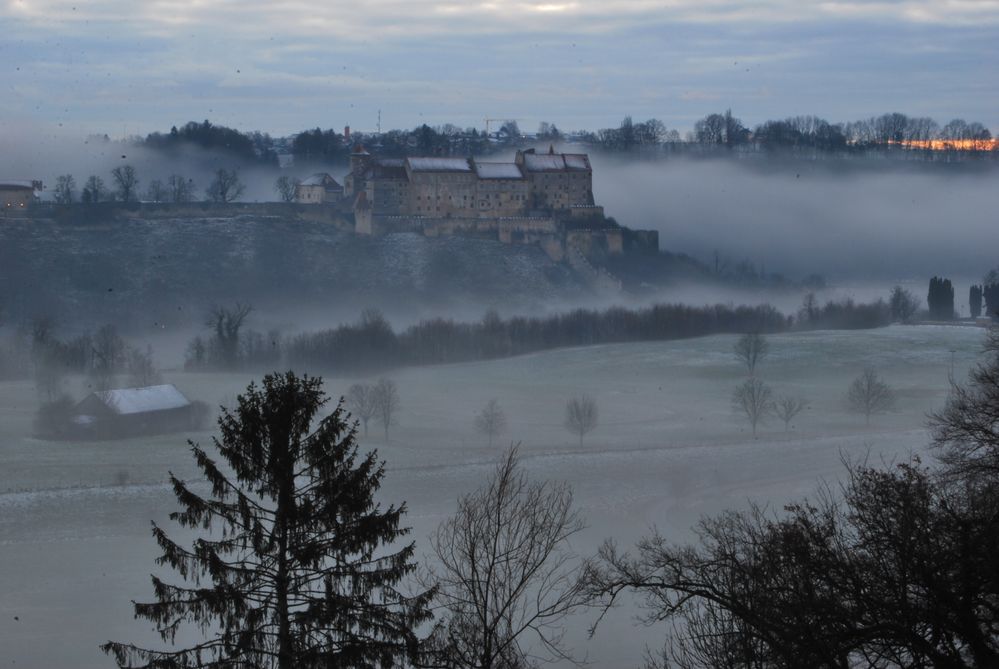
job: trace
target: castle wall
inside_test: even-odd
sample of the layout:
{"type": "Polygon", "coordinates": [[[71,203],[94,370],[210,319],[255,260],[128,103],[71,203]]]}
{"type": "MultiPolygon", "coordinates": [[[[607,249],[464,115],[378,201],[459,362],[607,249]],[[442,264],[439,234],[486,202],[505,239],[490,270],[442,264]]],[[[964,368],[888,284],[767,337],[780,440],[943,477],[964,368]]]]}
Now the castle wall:
{"type": "Polygon", "coordinates": [[[550,172],[533,172],[529,174],[532,200],[536,208],[550,209],[558,211],[567,210],[576,205],[593,205],[592,188],[592,174],[588,172],[558,171],[550,172]]]}
{"type": "Polygon", "coordinates": [[[418,216],[465,216],[472,215],[476,212],[477,176],[471,172],[410,172],[410,186],[408,212],[418,216]]]}
{"type": "Polygon", "coordinates": [[[366,185],[366,192],[368,200],[372,205],[376,214],[396,215],[408,213],[410,197],[410,185],[406,179],[398,179],[383,178],[369,180],[366,185]]]}
{"type": "Polygon", "coordinates": [[[577,249],[585,256],[590,257],[604,253],[612,255],[618,255],[624,253],[624,237],[622,228],[607,228],[603,229],[582,229],[566,231],[566,245],[577,249]]]}
{"type": "Polygon", "coordinates": [[[525,211],[529,203],[529,183],[523,179],[482,179],[477,182],[477,207],[479,215],[484,217],[495,216],[503,217],[518,216],[525,211]]]}

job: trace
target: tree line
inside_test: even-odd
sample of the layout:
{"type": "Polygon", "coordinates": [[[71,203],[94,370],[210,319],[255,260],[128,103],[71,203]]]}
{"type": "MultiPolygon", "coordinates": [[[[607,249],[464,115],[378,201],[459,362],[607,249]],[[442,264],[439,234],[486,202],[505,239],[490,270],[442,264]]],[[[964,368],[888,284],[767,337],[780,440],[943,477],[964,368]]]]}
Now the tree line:
{"type": "Polygon", "coordinates": [[[626,115],[617,127],[567,133],[551,121],[542,121],[535,132],[523,132],[516,120],[507,120],[488,133],[482,129],[445,123],[437,125],[422,124],[410,129],[392,129],[376,133],[352,132],[349,137],[337,129],[315,127],[279,139],[258,131],[244,132],[209,122],[189,122],[166,133],[154,132],[134,142],[160,152],[177,153],[190,146],[232,157],[240,163],[276,167],[279,153],[291,154],[297,164],[342,165],[347,162],[352,145],[358,142],[376,146],[379,154],[390,158],[414,155],[438,155],[453,156],[486,155],[525,146],[538,141],[549,142],[570,141],[613,152],[679,151],[745,147],[796,149],[824,152],[882,150],[888,147],[922,149],[935,140],[934,148],[955,151],[975,149],[980,152],[999,151],[989,129],[983,123],[956,118],[942,124],[933,119],[896,112],[845,122],[833,122],[814,115],[801,115],[767,120],[750,127],[729,109],[700,117],[689,132],[682,133],[653,117],[640,122],[626,115]]]}
{"type": "Polygon", "coordinates": [[[186,369],[193,370],[271,367],[278,361],[293,367],[342,373],[363,373],[405,365],[428,365],[507,357],[556,348],[612,343],[671,340],[716,334],[754,332],[774,333],[797,329],[858,329],[879,327],[893,323],[893,312],[884,299],[862,304],[849,299],[821,302],[810,292],[796,316],[786,316],[770,305],[746,306],[717,305],[697,307],[679,304],[662,304],[636,309],[617,307],[600,310],[582,309],[541,317],[512,316],[504,319],[496,311],[489,311],[480,322],[463,322],[442,318],[425,319],[396,333],[382,313],[374,309],[365,310],[358,321],[323,330],[284,336],[274,331],[265,335],[243,328],[250,309],[239,306],[218,308],[207,322],[210,334],[193,338],[187,348],[186,369]]]}
{"type": "MultiPolygon", "coordinates": [[[[63,205],[80,203],[88,205],[109,202],[133,203],[141,201],[157,203],[187,203],[199,200],[198,186],[192,178],[178,173],[171,174],[166,180],[152,179],[146,188],[142,189],[137,170],[131,165],[122,165],[111,170],[110,186],[98,175],[90,175],[79,189],[75,177],[71,174],[58,175],[53,191],[55,203],[63,205]]],[[[245,185],[241,180],[237,169],[217,168],[202,194],[205,201],[220,203],[228,203],[238,200],[245,191],[245,185]]]]}
{"type": "MultiPolygon", "coordinates": [[[[841,490],[826,489],[777,511],[758,506],[705,518],[697,525],[695,542],[678,545],[654,530],[629,551],[608,539],[594,556],[578,557],[570,544],[585,526],[568,484],[530,479],[515,447],[506,452],[482,487],[459,497],[456,511],[430,535],[432,560],[421,568],[402,522],[406,504],[383,506],[376,496],[387,471],[375,452],[360,453],[357,425],[342,404],[320,418],[327,399],[318,378],[275,373],[250,386],[219,419],[219,434],[210,448],[191,443],[191,453],[209,486],[196,486],[170,475],[179,510],[169,518],[196,536],[179,541],[157,523],[152,526],[163,569],[152,575],[152,599],[134,604],[135,618],[150,621],[167,648],[152,649],[113,640],[101,646],[121,667],[394,667],[505,669],[579,658],[563,643],[565,617],[586,610],[597,611],[590,635],[599,634],[602,615],[630,591],[662,635],[661,650],[649,656],[647,667],[786,669],[801,667],[991,667],[999,664],[999,573],[994,564],[999,541],[999,438],[994,419],[999,387],[999,331],[990,331],[984,361],[932,417],[934,467],[915,458],[897,465],[849,463],[841,490]]],[[[753,365],[766,355],[757,343],[736,351],[753,365]]]]}

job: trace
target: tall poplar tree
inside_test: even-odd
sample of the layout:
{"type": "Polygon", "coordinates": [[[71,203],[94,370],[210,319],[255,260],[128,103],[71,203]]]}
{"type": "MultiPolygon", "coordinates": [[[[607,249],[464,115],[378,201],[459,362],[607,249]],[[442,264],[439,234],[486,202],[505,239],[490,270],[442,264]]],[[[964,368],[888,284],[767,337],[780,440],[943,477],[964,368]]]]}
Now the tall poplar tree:
{"type": "Polygon", "coordinates": [[[206,493],[172,475],[170,479],[181,509],[169,518],[200,533],[190,546],[180,544],[154,523],[153,534],[163,553],[157,562],[175,569],[185,583],[175,585],[152,575],[155,602],[134,604],[136,617],[151,620],[163,641],[173,645],[178,631],[188,625],[198,629],[205,640],[184,649],[151,650],[111,641],[101,647],[123,667],[244,667],[265,668],[392,667],[414,656],[417,647],[416,626],[429,619],[430,591],[406,597],[397,587],[415,569],[413,542],[393,553],[388,546],[409,532],[399,526],[406,505],[382,507],[373,499],[385,472],[374,451],[361,457],[348,416],[341,404],[312,431],[313,420],[327,401],[320,379],[289,373],[264,377],[261,388],[251,383],[233,411],[224,411],[219,420],[221,436],[212,440],[224,464],[216,462],[208,451],[191,442],[192,453],[211,489],[206,493]]]}

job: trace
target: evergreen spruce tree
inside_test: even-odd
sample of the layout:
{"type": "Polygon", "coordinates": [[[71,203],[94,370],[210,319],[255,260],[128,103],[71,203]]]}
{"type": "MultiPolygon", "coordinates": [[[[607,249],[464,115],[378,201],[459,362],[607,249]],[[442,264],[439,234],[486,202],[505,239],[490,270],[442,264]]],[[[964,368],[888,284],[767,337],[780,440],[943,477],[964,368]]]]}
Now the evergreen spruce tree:
{"type": "Polygon", "coordinates": [[[954,290],[951,280],[934,276],[930,281],[927,302],[930,318],[934,320],[949,320],[953,319],[954,313],[954,290]]]}
{"type": "Polygon", "coordinates": [[[981,315],[983,298],[983,291],[982,286],[976,285],[972,285],[969,290],[969,301],[970,313],[972,318],[977,318],[981,315]]]}
{"type": "Polygon", "coordinates": [[[999,283],[986,283],[983,287],[983,297],[985,304],[985,314],[995,320],[999,319],[999,283]]]}
{"type": "Polygon", "coordinates": [[[101,647],[123,667],[220,667],[296,669],[319,667],[392,667],[413,657],[418,646],[414,628],[429,618],[430,591],[407,597],[396,588],[415,567],[412,542],[394,553],[387,547],[409,531],[398,526],[406,505],[382,508],[373,499],[385,472],[374,452],[360,457],[349,416],[340,405],[310,433],[314,417],[327,401],[320,379],[288,374],[265,376],[261,388],[251,383],[234,412],[224,411],[219,420],[221,436],[212,440],[224,463],[217,463],[206,450],[191,442],[191,451],[211,490],[206,494],[172,475],[170,479],[182,510],[171,514],[171,519],[202,534],[189,546],[183,546],[154,524],[152,533],[164,553],[156,562],[173,568],[186,583],[180,586],[152,576],[155,603],[135,603],[135,616],[152,621],[164,642],[173,645],[178,630],[191,624],[206,638],[193,646],[177,650],[150,650],[112,641],[101,647]]]}

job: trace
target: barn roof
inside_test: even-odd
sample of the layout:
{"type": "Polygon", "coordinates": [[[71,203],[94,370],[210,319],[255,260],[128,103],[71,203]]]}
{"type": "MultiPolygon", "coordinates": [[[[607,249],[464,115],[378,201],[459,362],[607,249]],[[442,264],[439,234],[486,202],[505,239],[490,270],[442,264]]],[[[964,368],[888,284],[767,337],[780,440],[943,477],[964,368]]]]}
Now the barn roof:
{"type": "Polygon", "coordinates": [[[413,171],[432,172],[471,172],[472,169],[467,158],[421,157],[411,157],[407,159],[409,166],[413,171]]]}
{"type": "Polygon", "coordinates": [[[23,189],[30,190],[34,190],[34,184],[32,181],[18,180],[2,180],[0,183],[0,188],[7,190],[12,190],[16,189],[19,190],[23,189]]]}
{"type": "Polygon", "coordinates": [[[189,401],[172,383],[145,387],[117,389],[94,392],[94,396],[112,411],[120,415],[129,415],[176,409],[191,405],[189,401]]]}
{"type": "Polygon", "coordinates": [[[518,165],[514,163],[492,162],[481,162],[475,161],[474,164],[476,173],[480,179],[522,179],[524,178],[518,165]]]}

